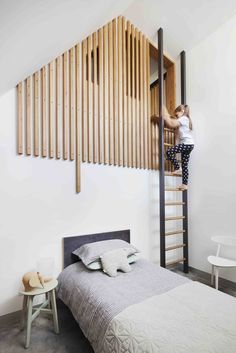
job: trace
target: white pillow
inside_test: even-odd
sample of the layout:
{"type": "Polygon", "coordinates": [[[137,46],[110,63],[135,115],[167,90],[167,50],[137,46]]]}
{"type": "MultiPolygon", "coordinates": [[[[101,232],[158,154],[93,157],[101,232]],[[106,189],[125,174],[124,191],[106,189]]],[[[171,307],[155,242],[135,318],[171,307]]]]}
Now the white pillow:
{"type": "Polygon", "coordinates": [[[114,249],[116,250],[112,250],[105,253],[100,257],[103,269],[104,272],[110,276],[113,277],[117,276],[117,270],[120,270],[124,272],[129,272],[131,271],[131,267],[128,261],[127,256],[127,250],[125,249],[114,249]]]}
{"type": "MultiPolygon", "coordinates": [[[[92,270],[98,270],[102,269],[102,265],[100,257],[99,259],[92,262],[85,266],[89,269],[92,270]]],[[[129,265],[130,264],[131,264],[137,261],[139,257],[135,254],[132,254],[127,257],[129,265]]]]}

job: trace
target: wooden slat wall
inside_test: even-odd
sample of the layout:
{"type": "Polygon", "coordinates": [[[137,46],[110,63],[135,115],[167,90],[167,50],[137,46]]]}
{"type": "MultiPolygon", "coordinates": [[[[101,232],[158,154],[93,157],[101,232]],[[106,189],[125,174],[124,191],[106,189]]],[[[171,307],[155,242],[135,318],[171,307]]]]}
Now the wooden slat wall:
{"type": "MultiPolygon", "coordinates": [[[[98,163],[145,169],[158,169],[158,127],[151,123],[150,116],[157,112],[157,86],[150,90],[150,65],[151,45],[149,40],[136,28],[122,17],[110,22],[78,44],[58,57],[33,75],[18,84],[18,118],[17,151],[22,155],[25,145],[25,154],[39,156],[40,152],[42,157],[75,160],[76,166],[76,192],[80,191],[80,162],[98,163]]],[[[168,109],[173,110],[175,105],[175,65],[169,65],[167,69],[166,88],[166,102],[168,109]]],[[[173,133],[165,132],[165,142],[173,143],[173,133]]]]}

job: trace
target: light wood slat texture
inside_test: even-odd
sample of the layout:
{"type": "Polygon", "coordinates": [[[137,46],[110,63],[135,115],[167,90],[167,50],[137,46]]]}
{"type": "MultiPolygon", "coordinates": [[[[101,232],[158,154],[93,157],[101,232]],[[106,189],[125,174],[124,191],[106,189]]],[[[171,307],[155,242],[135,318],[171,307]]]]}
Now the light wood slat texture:
{"type": "Polygon", "coordinates": [[[17,153],[19,154],[23,154],[23,108],[22,99],[23,101],[22,92],[22,82],[20,82],[17,86],[17,153]]]}
{"type": "Polygon", "coordinates": [[[98,163],[98,148],[99,150],[98,143],[98,128],[99,130],[98,123],[98,54],[98,41],[97,32],[93,33],[93,161],[94,163],[98,163]]]}
{"type": "Polygon", "coordinates": [[[26,80],[26,155],[31,155],[31,77],[28,77],[26,80]]]}
{"type": "MultiPolygon", "coordinates": [[[[158,81],[150,86],[150,57],[156,61],[157,55],[157,48],[136,28],[123,17],[119,16],[92,34],[81,43],[70,49],[19,84],[17,85],[18,109],[17,153],[22,154],[24,146],[28,155],[32,152],[35,156],[39,156],[39,149],[42,157],[76,160],[76,190],[80,190],[80,159],[84,162],[98,163],[128,167],[157,170],[159,166],[158,137],[158,125],[150,119],[152,114],[157,113],[158,105],[158,81]],[[81,148],[77,149],[77,138],[81,148]],[[82,99],[79,105],[78,93],[82,99]]],[[[164,60],[166,71],[165,75],[164,94],[168,108],[172,113],[176,104],[176,79],[175,64],[166,56],[164,60]]],[[[175,137],[173,129],[164,128],[165,141],[165,150],[175,144],[175,137]]],[[[165,162],[166,175],[171,175],[173,168],[169,160],[165,162]]],[[[172,191],[182,191],[171,188],[172,191]]]]}
{"type": "Polygon", "coordinates": [[[92,87],[92,42],[92,36],[89,36],[87,40],[87,113],[88,111],[87,116],[88,122],[87,120],[88,130],[88,162],[93,162],[93,121],[92,104],[93,100],[92,87]]]}
{"type": "Polygon", "coordinates": [[[174,231],[170,231],[165,233],[165,236],[170,236],[175,235],[182,234],[186,231],[184,230],[176,230],[174,231]]]}
{"type": "Polygon", "coordinates": [[[138,29],[135,29],[135,38],[136,50],[135,56],[136,60],[135,64],[136,74],[135,72],[136,78],[136,152],[137,168],[139,168],[141,167],[140,158],[140,106],[140,102],[139,79],[140,81],[139,72],[139,67],[140,63],[139,56],[139,33],[138,29]]]}
{"type": "Polygon", "coordinates": [[[44,66],[41,70],[41,86],[42,94],[41,92],[42,100],[42,120],[41,129],[42,149],[42,157],[46,157],[47,155],[47,145],[46,126],[46,67],[44,66]]]}
{"type": "Polygon", "coordinates": [[[172,217],[167,217],[166,216],[165,221],[180,220],[186,218],[183,216],[170,216],[172,217]]]}
{"type": "Polygon", "coordinates": [[[177,188],[169,187],[164,189],[166,190],[164,191],[174,191],[181,192],[183,191],[177,188]]]}
{"type": "Polygon", "coordinates": [[[185,258],[181,258],[179,259],[167,262],[166,265],[167,266],[169,266],[174,265],[178,263],[186,261],[185,260],[185,258]]]}
{"type": "Polygon", "coordinates": [[[109,113],[108,117],[109,121],[109,164],[112,165],[114,164],[114,113],[113,92],[114,87],[113,80],[113,71],[114,73],[113,66],[113,25],[111,21],[108,25],[108,79],[109,99],[108,103],[109,107],[109,113]]]}
{"type": "Polygon", "coordinates": [[[37,72],[33,75],[34,81],[34,123],[34,156],[37,157],[39,156],[39,72],[37,72]]]}
{"type": "Polygon", "coordinates": [[[122,88],[123,82],[122,77],[123,69],[122,71],[123,66],[122,55],[122,17],[119,17],[118,20],[118,48],[117,46],[118,52],[118,107],[119,125],[118,129],[119,139],[118,152],[119,150],[119,166],[123,166],[123,149],[124,143],[123,136],[124,138],[123,131],[123,103],[122,88]]]}
{"type": "Polygon", "coordinates": [[[143,93],[143,88],[144,84],[143,77],[143,36],[141,32],[139,32],[139,41],[140,49],[139,53],[140,59],[139,66],[140,66],[139,70],[140,74],[139,81],[139,92],[140,96],[139,113],[139,132],[140,140],[139,144],[140,162],[140,167],[144,169],[144,116],[143,105],[144,107],[143,100],[144,100],[143,93]]]}
{"type": "Polygon", "coordinates": [[[119,163],[119,129],[118,110],[118,67],[117,62],[118,64],[117,55],[117,22],[115,18],[112,22],[113,28],[113,103],[114,123],[114,165],[118,165],[119,163]]]}
{"type": "Polygon", "coordinates": [[[104,118],[103,116],[104,112],[103,105],[103,28],[102,28],[98,30],[99,42],[99,163],[104,163],[104,127],[103,122],[104,118]]]}
{"type": "Polygon", "coordinates": [[[169,251],[174,250],[185,247],[187,245],[185,244],[180,244],[171,246],[165,248],[165,251],[169,251]]]}
{"type": "Polygon", "coordinates": [[[74,47],[70,49],[69,54],[69,136],[70,156],[70,160],[74,160],[75,158],[75,51],[74,47]]]}
{"type": "Polygon", "coordinates": [[[103,76],[104,82],[104,87],[103,85],[104,91],[103,95],[104,101],[104,130],[104,163],[107,164],[109,163],[109,110],[108,103],[109,105],[108,98],[109,100],[108,89],[108,25],[106,25],[103,30],[103,34],[104,36],[103,40],[104,56],[104,62],[103,60],[104,68],[104,78],[103,76]]]}
{"type": "Polygon", "coordinates": [[[123,166],[127,166],[128,150],[128,146],[127,142],[128,138],[127,133],[128,130],[127,125],[127,85],[126,87],[127,79],[127,68],[126,47],[126,22],[124,17],[122,17],[122,57],[123,67],[122,65],[123,73],[122,87],[123,101],[123,166]]]}
{"type": "Polygon", "coordinates": [[[127,23],[127,146],[128,150],[127,159],[127,163],[128,167],[132,167],[132,130],[131,109],[131,44],[130,46],[131,38],[131,24],[128,20],[127,23]]]}
{"type": "Polygon", "coordinates": [[[63,53],[63,159],[66,160],[68,159],[68,52],[63,53]]]}
{"type": "Polygon", "coordinates": [[[131,25],[131,46],[132,50],[131,55],[132,60],[131,67],[132,67],[131,72],[131,100],[132,100],[131,104],[132,124],[132,167],[137,167],[136,160],[137,162],[136,155],[136,110],[135,91],[135,29],[133,25],[131,25]]]}
{"type": "Polygon", "coordinates": [[[147,48],[146,43],[146,39],[144,35],[143,38],[143,122],[143,133],[144,137],[143,140],[144,148],[143,146],[144,162],[144,168],[147,169],[148,169],[148,149],[147,126],[148,122],[147,111],[147,63],[146,65],[147,56],[146,52],[147,48]]]}
{"type": "Polygon", "coordinates": [[[87,163],[88,159],[88,130],[87,103],[87,88],[88,84],[87,77],[87,39],[82,42],[82,87],[83,96],[82,94],[83,99],[82,106],[83,106],[82,119],[82,161],[87,163]]]}
{"type": "Polygon", "coordinates": [[[81,94],[81,47],[80,42],[76,47],[75,51],[76,55],[76,66],[75,70],[76,80],[76,123],[75,127],[76,131],[75,138],[76,136],[76,159],[75,157],[76,165],[76,191],[78,194],[81,190],[81,151],[80,147],[81,143],[81,114],[82,110],[81,107],[82,103],[81,94]]]}
{"type": "Polygon", "coordinates": [[[150,87],[150,53],[149,42],[147,39],[146,44],[146,55],[147,75],[147,136],[148,142],[147,140],[148,150],[148,169],[151,169],[152,167],[151,145],[151,106],[150,87]]]}
{"type": "Polygon", "coordinates": [[[184,205],[185,203],[185,202],[171,201],[167,201],[169,202],[165,202],[165,206],[173,206],[184,205]]]}
{"type": "Polygon", "coordinates": [[[54,86],[55,88],[54,81],[54,62],[50,62],[49,67],[49,158],[53,158],[54,156],[54,122],[53,124],[54,116],[54,86]]]}
{"type": "Polygon", "coordinates": [[[171,172],[165,172],[165,176],[179,177],[182,177],[182,175],[176,175],[171,172]]]}
{"type": "Polygon", "coordinates": [[[56,60],[56,123],[55,121],[56,127],[56,137],[55,135],[56,141],[56,158],[59,159],[61,158],[61,127],[62,107],[62,56],[59,56],[56,60]]]}

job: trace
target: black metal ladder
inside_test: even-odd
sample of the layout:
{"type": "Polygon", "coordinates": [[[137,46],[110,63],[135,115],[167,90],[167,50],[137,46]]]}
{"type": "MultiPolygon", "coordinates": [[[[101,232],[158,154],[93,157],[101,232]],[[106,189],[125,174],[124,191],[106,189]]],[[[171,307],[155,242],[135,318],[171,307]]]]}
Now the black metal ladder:
{"type": "MultiPolygon", "coordinates": [[[[169,188],[165,186],[165,177],[174,176],[170,173],[165,171],[165,165],[164,120],[162,115],[163,105],[163,79],[164,75],[163,56],[163,31],[161,27],[158,31],[158,71],[159,93],[159,159],[159,179],[160,201],[160,265],[163,267],[183,263],[183,271],[187,274],[189,265],[188,264],[188,198],[187,191],[181,191],[177,188],[169,187],[169,188]],[[183,249],[183,257],[166,263],[166,253],[177,249],[183,249]],[[182,206],[182,215],[166,217],[166,206],[182,206]],[[173,230],[173,231],[166,232],[166,221],[182,220],[182,229],[173,230]],[[166,246],[166,237],[177,235],[182,234],[182,242],[175,245],[166,246]],[[182,201],[166,201],[166,192],[182,192],[182,201]]],[[[186,60],[185,53],[184,51],[180,53],[181,59],[181,104],[186,104],[186,60]]]]}

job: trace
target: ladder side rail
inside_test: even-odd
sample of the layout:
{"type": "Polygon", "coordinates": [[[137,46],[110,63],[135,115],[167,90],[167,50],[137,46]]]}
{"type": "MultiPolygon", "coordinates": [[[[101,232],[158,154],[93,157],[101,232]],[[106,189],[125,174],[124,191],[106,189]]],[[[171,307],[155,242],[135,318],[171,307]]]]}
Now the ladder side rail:
{"type": "Polygon", "coordinates": [[[165,169],[164,164],[165,166],[164,147],[164,120],[162,115],[163,105],[163,89],[164,83],[163,76],[164,72],[163,67],[164,67],[163,62],[163,30],[161,27],[158,31],[158,77],[159,83],[158,87],[159,101],[159,179],[160,201],[160,264],[162,267],[166,267],[165,239],[165,169]]]}
{"type": "MultiPolygon", "coordinates": [[[[183,220],[183,228],[185,231],[183,234],[183,243],[186,245],[183,249],[183,254],[185,259],[183,265],[183,269],[185,273],[188,273],[189,269],[189,265],[188,246],[188,194],[187,190],[182,193],[182,201],[184,202],[183,207],[183,216],[185,217],[183,220]]],[[[181,104],[186,104],[186,55],[185,51],[182,51],[180,55],[181,63],[181,104]]]]}

